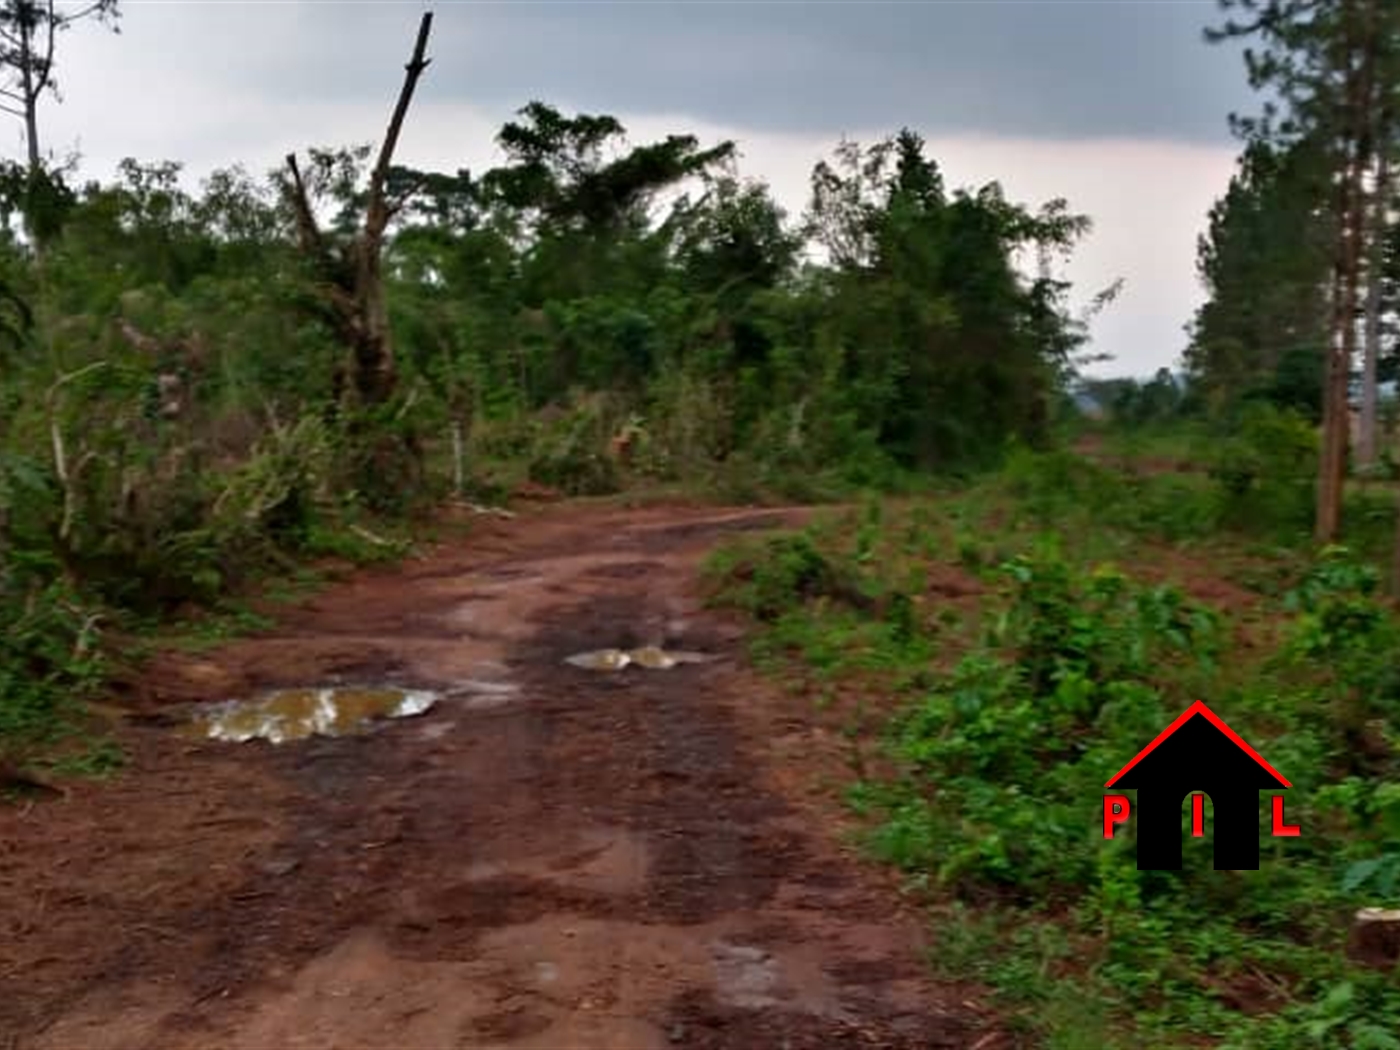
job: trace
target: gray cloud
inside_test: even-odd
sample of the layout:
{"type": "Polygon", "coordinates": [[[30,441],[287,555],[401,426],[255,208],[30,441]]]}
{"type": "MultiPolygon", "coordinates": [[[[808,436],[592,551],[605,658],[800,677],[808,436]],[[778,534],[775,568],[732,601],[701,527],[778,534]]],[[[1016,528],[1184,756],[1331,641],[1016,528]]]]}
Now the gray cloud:
{"type": "MultiPolygon", "coordinates": [[[[435,92],[492,107],[540,98],[598,111],[678,113],[770,131],[827,132],[844,127],[891,127],[918,120],[929,134],[985,133],[1044,138],[1121,137],[1226,142],[1228,110],[1253,107],[1237,48],[1205,45],[1200,32],[1219,18],[1212,0],[1044,0],[957,2],[611,2],[562,2],[442,4],[437,10],[435,92]]],[[[421,4],[298,4],[292,25],[259,59],[270,79],[295,84],[301,93],[342,98],[381,89],[387,52],[405,47],[421,4]]]]}
{"type": "Polygon", "coordinates": [[[918,123],[929,135],[979,133],[1040,138],[1129,137],[1212,143],[1228,142],[1226,115],[1233,108],[1254,109],[1237,48],[1205,45],[1201,28],[1219,21],[1213,0],[978,0],[974,2],[726,2],[722,0],[414,3],[141,3],[129,0],[130,62],[159,49],[160,61],[240,91],[311,101],[379,100],[393,90],[420,11],[435,6],[434,70],[424,94],[500,110],[535,98],[592,111],[684,115],[766,131],[809,133],[918,123]]]}
{"type": "MultiPolygon", "coordinates": [[[[1083,297],[1120,275],[1129,281],[1124,295],[1095,325],[1095,346],[1119,356],[1113,368],[1143,373],[1172,362],[1182,348],[1181,326],[1201,297],[1193,271],[1195,239],[1212,199],[1225,189],[1235,150],[1224,119],[1231,108],[1254,109],[1238,54],[1202,43],[1199,30],[1217,17],[1211,2],[747,3],[666,3],[258,2],[254,0],[125,0],[125,31],[119,38],[88,27],[65,36],[59,58],[67,101],[44,106],[45,146],[81,149],[84,174],[109,178],[121,156],[188,161],[191,176],[238,161],[265,172],[289,149],[374,141],[382,133],[421,10],[436,9],[432,67],[424,78],[399,151],[403,162],[443,170],[492,163],[492,135],[513,110],[531,99],[619,116],[639,140],[679,131],[739,139],[745,174],[766,177],[790,210],[803,208],[811,165],[846,132],[864,141],[907,124],[921,131],[955,186],[1002,180],[1013,198],[1033,204],[1062,194],[1097,225],[1068,270],[1083,297]]],[[[9,154],[21,156],[19,128],[11,126],[9,154]]]]}

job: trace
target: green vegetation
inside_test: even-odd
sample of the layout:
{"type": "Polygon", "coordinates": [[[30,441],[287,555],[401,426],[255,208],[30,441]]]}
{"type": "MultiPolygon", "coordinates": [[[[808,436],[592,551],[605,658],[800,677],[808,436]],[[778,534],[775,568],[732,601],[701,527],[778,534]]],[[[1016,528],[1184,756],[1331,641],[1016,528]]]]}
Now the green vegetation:
{"type": "Polygon", "coordinates": [[[0,741],[28,747],[100,676],[112,639],[165,620],[221,612],[217,628],[194,628],[193,645],[239,622],[240,594],[266,589],[310,560],[395,558],[444,496],[498,500],[525,479],[576,496],[610,495],[645,485],[679,485],[731,498],[826,498],[869,484],[894,489],[922,472],[972,469],[995,461],[1009,436],[1036,447],[1048,441],[1054,395],[1072,371],[1084,324],[1063,312],[1064,283],[1023,279],[1010,262],[1019,250],[1066,251],[1088,226],[1057,201],[1034,213],[1005,201],[997,187],[949,191],[912,131],[864,149],[848,142],[814,172],[810,213],[791,223],[762,185],[738,176],[730,142],[705,147],[688,135],[629,147],[617,120],[530,104],[498,136],[506,163],[479,176],[390,169],[386,182],[396,210],[382,241],[389,336],[372,347],[343,309],[360,288],[344,269],[369,249],[358,218],[373,187],[367,148],[315,150],[293,169],[259,180],[238,169],[218,172],[191,194],[176,163],[122,163],[116,182],[76,184],[69,171],[12,169],[0,183],[0,285],[7,310],[0,360],[0,617],[13,624],[0,651],[0,741]],[[823,247],[829,263],[802,262],[808,247],[823,247]]]}
{"type": "Polygon", "coordinates": [[[1400,994],[1390,977],[1348,964],[1344,951],[1351,913],[1361,905],[1400,905],[1399,800],[1400,620],[1379,594],[1379,571],[1347,549],[1306,550],[1309,516],[1272,471],[1297,467],[1283,447],[1289,417],[1269,415],[1256,424],[1259,458],[1242,457],[1257,473],[1246,487],[1235,451],[1222,451],[1225,468],[1180,490],[1171,476],[1143,479],[1063,453],[1018,453],[1003,474],[929,501],[878,502],[798,534],[746,541],[715,556],[710,568],[717,599],[756,618],[755,654],[764,666],[817,697],[860,696],[849,729],[873,731],[879,753],[856,756],[849,802],[865,819],[867,849],[905,872],[936,924],[937,963],[949,977],[983,980],[1018,1024],[1050,1046],[1191,1045],[1202,1036],[1239,1048],[1400,1045],[1400,994]],[[1106,842],[1100,834],[1102,784],[1196,699],[1205,701],[1291,779],[1287,813],[1306,830],[1300,839],[1268,838],[1259,872],[1212,871],[1209,839],[1188,838],[1183,872],[1137,872],[1131,832],[1106,842]],[[1180,567],[1166,578],[1141,575],[1162,563],[1180,567]],[[1189,556],[1173,545],[1183,535],[1193,539],[1189,556]]]}
{"type": "MultiPolygon", "coordinates": [[[[263,178],[234,167],[188,187],[177,163],[127,160],[105,184],[42,161],[32,118],[49,79],[24,82],[30,160],[0,166],[0,773],[19,760],[59,775],[107,775],[124,760],[83,713],[122,656],[162,641],[194,650],[269,625],[250,597],[282,598],[319,578],[310,566],[401,557],[447,497],[497,503],[526,481],[581,498],[682,490],[728,500],[855,500],[858,510],[800,534],[750,541],[715,556],[716,596],[754,618],[754,658],[849,723],[856,808],[872,854],[904,870],[938,926],[940,968],[990,986],[1013,1021],[1049,1047],[1180,1045],[1208,1036],[1234,1048],[1400,1048],[1400,995],[1391,976],[1352,966],[1341,947],[1357,904],[1400,904],[1400,626],[1382,581],[1397,532],[1393,426],[1362,425],[1367,450],[1346,485],[1346,383],[1365,314],[1363,404],[1395,372],[1400,250],[1387,166],[1396,150],[1398,7],[1371,0],[1240,0],[1253,17],[1223,35],[1262,35],[1250,79],[1282,89],[1282,110],[1240,125],[1247,145],[1197,254],[1207,298],[1191,325],[1183,377],[1079,382],[1089,316],[1112,301],[1115,284],[1074,317],[1052,267],[1090,228],[1063,200],[1029,208],[1007,201],[997,185],[951,189],[913,130],[867,145],[843,141],[813,172],[805,214],[787,216],[764,184],[739,174],[736,145],[678,134],[636,145],[615,118],[529,103],[496,136],[503,162],[485,173],[412,171],[361,147],[320,148],[263,178]],[[1131,832],[1107,843],[1098,835],[1102,783],[1182,709],[1204,699],[1294,781],[1289,810],[1307,834],[1273,841],[1260,872],[1213,872],[1206,842],[1190,840],[1182,873],[1137,873],[1131,832]],[[1076,389],[1096,398],[1104,418],[1091,424],[1073,409],[1076,389]]],[[[0,5],[6,71],[39,73],[31,29],[62,26],[24,0],[0,5]]]]}

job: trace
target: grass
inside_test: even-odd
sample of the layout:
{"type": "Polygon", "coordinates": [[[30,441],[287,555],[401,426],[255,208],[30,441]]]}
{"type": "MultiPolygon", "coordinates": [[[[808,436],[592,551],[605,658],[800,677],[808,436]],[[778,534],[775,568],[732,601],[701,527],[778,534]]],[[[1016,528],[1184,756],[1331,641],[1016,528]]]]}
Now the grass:
{"type": "Polygon", "coordinates": [[[125,766],[127,757],[122,748],[112,739],[99,737],[86,739],[83,747],[49,759],[43,764],[50,772],[62,777],[104,778],[113,774],[125,766]]]}
{"type": "Polygon", "coordinates": [[[1342,947],[1353,908],[1400,901],[1400,761],[1383,741],[1400,726],[1400,624],[1377,590],[1379,535],[1394,525],[1349,514],[1356,550],[1321,556],[1292,523],[1293,493],[1287,488],[1251,490],[1252,507],[1276,512],[1274,519],[1234,516],[1217,480],[1202,474],[1158,499],[1159,475],[1137,485],[1116,470],[1053,454],[1014,457],[1004,473],[930,499],[869,500],[795,535],[745,539],[716,554],[708,568],[714,600],[745,610],[759,625],[752,646],[758,666],[821,699],[864,696],[865,711],[845,710],[853,729],[884,755],[883,773],[866,773],[847,793],[872,855],[900,868],[934,915],[938,965],[948,977],[987,985],[1011,1022],[1041,1046],[1400,1047],[1400,996],[1390,976],[1348,964],[1342,947]],[[1129,838],[1107,843],[1093,834],[1102,782],[1195,699],[1204,699],[1295,781],[1288,812],[1306,828],[1303,840],[1266,840],[1258,873],[1214,872],[1206,840],[1188,842],[1181,873],[1137,873],[1129,838]]]}

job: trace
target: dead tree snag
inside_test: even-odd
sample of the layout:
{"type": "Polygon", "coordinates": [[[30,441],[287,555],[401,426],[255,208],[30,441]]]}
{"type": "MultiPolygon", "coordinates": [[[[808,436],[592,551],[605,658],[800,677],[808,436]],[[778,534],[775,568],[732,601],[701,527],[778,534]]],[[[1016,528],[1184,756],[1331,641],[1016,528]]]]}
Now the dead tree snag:
{"type": "Polygon", "coordinates": [[[406,67],[406,75],[371,175],[363,226],[341,255],[327,240],[317,224],[307,189],[294,153],[285,158],[290,174],[289,195],[295,218],[299,247],[315,269],[324,315],[352,356],[352,375],[356,393],[364,404],[378,404],[390,398],[396,383],[396,371],[382,278],[382,252],[386,229],[397,208],[387,198],[386,188],[393,155],[417,82],[431,61],[424,57],[433,18],[429,11],[422,18],[412,56],[406,67]]]}

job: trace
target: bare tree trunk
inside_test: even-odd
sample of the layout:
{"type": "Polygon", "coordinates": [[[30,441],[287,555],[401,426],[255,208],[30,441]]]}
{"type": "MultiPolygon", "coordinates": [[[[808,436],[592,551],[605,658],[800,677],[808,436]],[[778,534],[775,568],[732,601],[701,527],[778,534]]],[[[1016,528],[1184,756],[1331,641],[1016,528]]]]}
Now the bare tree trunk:
{"type": "Polygon", "coordinates": [[[464,455],[463,432],[462,423],[458,420],[454,420],[451,425],[453,458],[454,495],[460,499],[464,490],[464,455]]]}
{"type": "Polygon", "coordinates": [[[39,87],[35,82],[33,72],[33,26],[30,17],[22,11],[20,18],[20,64],[22,103],[27,153],[28,184],[23,217],[25,231],[28,236],[37,261],[42,266],[44,258],[42,239],[34,211],[36,206],[35,195],[42,170],[42,161],[38,134],[37,113],[39,87]]]}
{"type": "Polygon", "coordinates": [[[1342,175],[1338,191],[1339,239],[1332,284],[1332,328],[1324,384],[1322,442],[1320,459],[1315,527],[1315,539],[1321,543],[1334,542],[1340,528],[1343,477],[1345,470],[1345,451],[1349,419],[1347,391],[1351,346],[1354,341],[1354,291],[1347,263],[1351,253],[1349,224],[1351,187],[1349,170],[1342,175]]]}
{"type": "Polygon", "coordinates": [[[17,18],[20,34],[20,45],[18,59],[21,82],[22,101],[28,159],[28,171],[31,178],[38,174],[41,162],[37,125],[37,105],[39,88],[34,79],[33,33],[37,23],[37,12],[32,2],[17,6],[17,18]]]}
{"type": "Polygon", "coordinates": [[[1349,377],[1357,346],[1357,315],[1361,262],[1361,245],[1366,223],[1364,176],[1371,159],[1374,122],[1370,108],[1376,101],[1371,87],[1376,57],[1375,5],[1367,2],[1359,13],[1354,7],[1346,23],[1345,53],[1360,60],[1347,71],[1340,130],[1346,159],[1339,184],[1339,237],[1331,351],[1329,355],[1324,405],[1324,430],[1314,535],[1319,543],[1334,543],[1340,532],[1350,426],[1349,377]],[[1352,19],[1364,12],[1365,22],[1358,26],[1352,19]]]}
{"type": "MultiPolygon", "coordinates": [[[[1338,345],[1341,341],[1340,333],[1333,333],[1334,345],[1329,352],[1324,405],[1323,437],[1321,454],[1315,536],[1321,544],[1335,541],[1340,528],[1343,477],[1345,469],[1345,456],[1347,417],[1346,380],[1346,351],[1338,345]]],[[[1341,300],[1347,298],[1344,289],[1340,295],[1341,300]]]]}
{"type": "Polygon", "coordinates": [[[1381,274],[1384,242],[1388,223],[1390,181],[1387,120],[1382,118],[1378,140],[1378,157],[1372,208],[1368,233],[1370,237],[1367,294],[1365,314],[1365,335],[1361,415],[1358,445],[1358,464],[1365,468],[1373,467],[1378,459],[1378,381],[1377,376],[1380,345],[1381,274]]]}
{"type": "Polygon", "coordinates": [[[357,348],[357,376],[361,396],[371,402],[382,401],[391,393],[396,381],[395,365],[382,278],[382,249],[385,230],[393,212],[385,198],[385,187],[393,155],[416,84],[429,62],[424,56],[432,21],[432,12],[424,12],[412,56],[406,67],[406,75],[371,177],[365,224],[357,249],[356,297],[360,311],[360,339],[357,348]]]}

